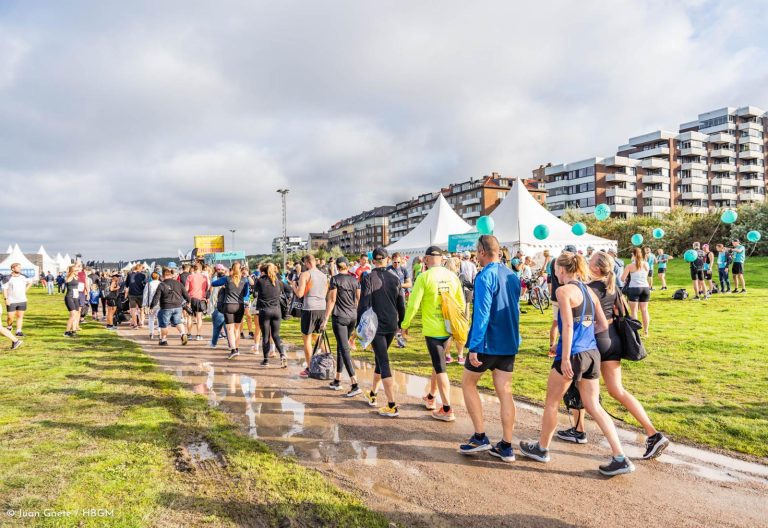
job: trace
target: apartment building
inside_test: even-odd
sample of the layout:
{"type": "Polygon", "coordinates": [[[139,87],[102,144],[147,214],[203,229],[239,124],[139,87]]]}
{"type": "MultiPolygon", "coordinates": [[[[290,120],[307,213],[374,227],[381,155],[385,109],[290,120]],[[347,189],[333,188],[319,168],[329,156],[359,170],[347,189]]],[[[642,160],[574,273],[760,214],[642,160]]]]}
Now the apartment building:
{"type": "Polygon", "coordinates": [[[694,212],[706,212],[712,208],[733,207],[743,203],[759,202],[765,200],[766,126],[768,122],[768,114],[758,107],[746,106],[739,108],[728,107],[700,114],[697,120],[681,124],[678,132],[659,130],[629,139],[627,143],[618,147],[616,156],[609,158],[594,158],[565,164],[541,166],[533,171],[534,179],[543,182],[548,190],[547,204],[554,215],[561,216],[567,207],[576,207],[585,212],[592,212],[596,204],[604,203],[610,206],[615,216],[654,215],[669,211],[673,207],[685,206],[694,212]]]}
{"type": "Polygon", "coordinates": [[[308,245],[310,250],[313,251],[320,249],[328,249],[328,233],[309,233],[309,239],[308,245]]]}
{"type": "MultiPolygon", "coordinates": [[[[286,253],[293,253],[306,251],[308,247],[308,243],[307,240],[299,236],[286,236],[286,253]]],[[[275,254],[282,253],[283,249],[283,236],[273,238],[272,247],[272,253],[275,254]]]]}
{"type": "Polygon", "coordinates": [[[364,253],[370,251],[379,246],[386,246],[390,244],[390,216],[396,207],[390,206],[381,206],[342,220],[333,225],[328,233],[328,247],[339,247],[344,253],[351,254],[364,253]]]}

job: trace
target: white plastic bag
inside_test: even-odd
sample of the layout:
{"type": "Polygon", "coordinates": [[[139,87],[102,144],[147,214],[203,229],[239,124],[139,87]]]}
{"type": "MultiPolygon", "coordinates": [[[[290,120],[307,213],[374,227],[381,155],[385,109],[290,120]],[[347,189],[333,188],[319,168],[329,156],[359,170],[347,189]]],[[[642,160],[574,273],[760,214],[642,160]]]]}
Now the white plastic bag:
{"type": "Polygon", "coordinates": [[[368,308],[361,316],[357,329],[357,335],[363,349],[369,346],[369,345],[375,337],[378,326],[378,318],[372,308],[368,308]]]}

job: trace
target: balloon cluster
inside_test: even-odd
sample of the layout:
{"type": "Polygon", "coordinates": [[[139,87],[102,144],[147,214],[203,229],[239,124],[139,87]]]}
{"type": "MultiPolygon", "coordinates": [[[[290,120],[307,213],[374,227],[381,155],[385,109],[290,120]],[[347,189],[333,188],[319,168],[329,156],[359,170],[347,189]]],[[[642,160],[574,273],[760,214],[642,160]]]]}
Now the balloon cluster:
{"type": "Polygon", "coordinates": [[[494,221],[491,217],[487,216],[481,216],[478,220],[476,226],[478,232],[483,235],[492,235],[494,230],[494,221]]]}

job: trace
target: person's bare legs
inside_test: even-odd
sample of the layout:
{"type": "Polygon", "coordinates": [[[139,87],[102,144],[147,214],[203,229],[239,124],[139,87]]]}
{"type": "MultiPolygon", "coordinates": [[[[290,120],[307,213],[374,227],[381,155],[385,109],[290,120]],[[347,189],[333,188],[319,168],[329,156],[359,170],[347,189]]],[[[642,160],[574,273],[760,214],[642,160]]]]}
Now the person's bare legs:
{"type": "Polygon", "coordinates": [[[434,370],[433,370],[430,377],[428,394],[432,395],[433,397],[437,394],[438,390],[437,376],[434,370]]]}
{"type": "Polygon", "coordinates": [[[644,332],[645,336],[648,336],[649,332],[650,318],[648,307],[649,302],[640,302],[639,307],[642,314],[642,320],[644,332]]]}
{"type": "Polygon", "coordinates": [[[312,351],[312,341],[313,335],[303,335],[303,345],[306,365],[309,367],[311,359],[312,351]]]}
{"type": "Polygon", "coordinates": [[[564,377],[553,368],[550,371],[547,384],[547,389],[539,441],[539,446],[544,449],[548,449],[557,426],[557,417],[559,409],[559,405],[570,384],[571,380],[564,377]]]}
{"type": "Polygon", "coordinates": [[[578,386],[584,406],[586,410],[597,424],[608,442],[611,448],[613,456],[618,456],[623,455],[623,450],[614,424],[599,402],[599,379],[589,380],[582,379],[578,382],[578,386]]]}
{"type": "Polygon", "coordinates": [[[77,322],[79,319],[79,310],[74,310],[69,312],[70,314],[67,323],[67,328],[66,326],[68,332],[74,332],[77,327],[77,322]]]}
{"type": "Polygon", "coordinates": [[[16,343],[19,339],[11,332],[4,327],[0,325],[0,334],[9,339],[12,343],[16,343]]]}
{"type": "Polygon", "coordinates": [[[394,381],[392,376],[381,380],[384,388],[385,394],[387,398],[387,402],[395,402],[394,393],[394,381]]]}
{"type": "MultiPolygon", "coordinates": [[[[225,325],[226,329],[227,339],[230,350],[237,348],[237,344],[235,332],[235,327],[236,327],[235,323],[228,323],[225,325]]],[[[239,336],[239,332],[237,335],[239,336]]]]}
{"type": "Polygon", "coordinates": [[[630,314],[633,319],[637,319],[639,302],[635,301],[630,301],[629,304],[630,310],[630,314]]]}
{"type": "Polygon", "coordinates": [[[653,425],[641,403],[630,393],[623,388],[622,381],[622,373],[620,361],[607,361],[601,363],[601,371],[605,385],[610,396],[622,404],[641,425],[646,432],[646,436],[653,436],[658,432],[653,425]]]}
{"type": "Polygon", "coordinates": [[[513,373],[496,369],[492,371],[494,385],[500,404],[501,417],[503,433],[502,440],[511,444],[514,429],[516,414],[516,410],[510,384],[513,373]]]}
{"type": "Polygon", "coordinates": [[[477,388],[477,384],[482,374],[470,371],[465,369],[463,373],[461,385],[465,406],[472,422],[475,433],[484,433],[484,423],[483,410],[479,394],[477,388]]]}
{"type": "Polygon", "coordinates": [[[16,326],[17,332],[22,332],[23,330],[24,311],[17,311],[16,314],[16,326]]]}
{"type": "Polygon", "coordinates": [[[377,393],[381,382],[381,375],[377,373],[374,373],[372,380],[371,392],[375,394],[377,393]]]}
{"type": "Polygon", "coordinates": [[[435,374],[433,370],[433,378],[436,378],[438,388],[442,401],[442,405],[447,406],[451,406],[450,393],[450,382],[447,373],[443,373],[435,374]]]}

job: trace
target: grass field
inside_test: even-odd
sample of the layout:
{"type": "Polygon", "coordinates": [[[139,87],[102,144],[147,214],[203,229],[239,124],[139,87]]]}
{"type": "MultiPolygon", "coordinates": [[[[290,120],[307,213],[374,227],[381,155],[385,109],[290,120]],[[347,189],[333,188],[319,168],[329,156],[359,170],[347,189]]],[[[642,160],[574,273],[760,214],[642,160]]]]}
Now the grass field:
{"type": "Polygon", "coordinates": [[[209,408],[204,398],[182,388],[133,343],[121,339],[94,323],[87,324],[79,340],[62,337],[67,315],[60,296],[48,297],[37,291],[32,293],[26,326],[25,346],[14,352],[2,349],[0,358],[0,525],[51,526],[387,526],[386,520],[364,508],[356,498],[333,487],[321,475],[275,455],[262,444],[244,436],[225,414],[209,408]],[[204,438],[229,463],[214,479],[201,472],[180,472],[175,469],[177,446],[204,438]],[[65,517],[19,518],[22,512],[71,512],[65,517]]]}
{"type": "MultiPolygon", "coordinates": [[[[650,337],[644,342],[650,354],[642,363],[623,362],[624,384],[645,406],[656,427],[675,438],[688,442],[760,457],[768,457],[768,347],[766,333],[768,329],[768,258],[752,258],[747,260],[746,273],[748,295],[718,294],[707,301],[674,301],[671,293],[680,286],[692,291],[687,262],[671,260],[668,274],[669,291],[653,291],[650,307],[651,317],[650,337]]],[[[516,396],[535,403],[543,402],[551,360],[547,357],[548,333],[552,317],[551,311],[541,314],[531,306],[522,306],[527,312],[521,317],[522,347],[515,366],[513,389],[516,396]]],[[[413,326],[408,347],[404,349],[390,348],[390,355],[394,368],[411,373],[428,375],[432,369],[417,323],[413,326]]],[[[633,425],[638,425],[632,417],[605,393],[603,397],[604,406],[615,416],[633,425]]],[[[301,343],[297,320],[285,322],[283,333],[292,342],[301,343]]],[[[462,367],[455,363],[449,366],[449,375],[453,383],[460,382],[462,367]]],[[[485,376],[481,382],[485,388],[492,389],[490,376],[485,376]]],[[[357,351],[358,356],[372,360],[372,353],[357,351]]]]}

